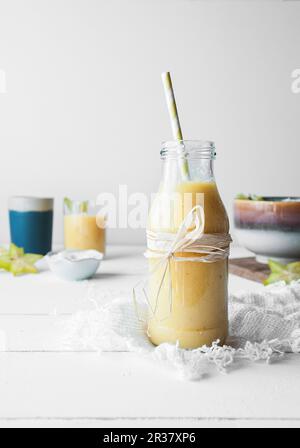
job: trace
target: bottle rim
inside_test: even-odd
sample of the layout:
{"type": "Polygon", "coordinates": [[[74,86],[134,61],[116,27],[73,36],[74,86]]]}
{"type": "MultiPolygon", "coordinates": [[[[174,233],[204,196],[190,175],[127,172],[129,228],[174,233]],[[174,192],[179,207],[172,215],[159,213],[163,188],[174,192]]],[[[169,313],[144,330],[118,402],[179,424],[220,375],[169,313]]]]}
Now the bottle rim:
{"type": "Polygon", "coordinates": [[[162,148],[160,152],[161,158],[164,159],[169,158],[167,159],[174,158],[176,159],[181,158],[197,158],[214,160],[216,156],[216,151],[214,142],[206,140],[175,140],[171,141],[166,141],[162,142],[162,148]]]}

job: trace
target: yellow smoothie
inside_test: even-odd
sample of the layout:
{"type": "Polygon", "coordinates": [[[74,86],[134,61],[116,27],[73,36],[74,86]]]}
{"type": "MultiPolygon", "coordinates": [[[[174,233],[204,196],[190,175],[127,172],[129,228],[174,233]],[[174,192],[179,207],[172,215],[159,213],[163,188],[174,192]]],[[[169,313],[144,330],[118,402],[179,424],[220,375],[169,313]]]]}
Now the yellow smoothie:
{"type": "MultiPolygon", "coordinates": [[[[193,349],[205,344],[210,345],[218,339],[223,345],[228,333],[227,289],[228,277],[228,260],[222,260],[211,263],[205,263],[190,261],[176,261],[171,259],[169,271],[163,282],[154,319],[150,318],[148,322],[148,335],[151,341],[156,345],[166,342],[174,343],[179,342],[180,347],[193,349]],[[172,303],[170,308],[170,298],[169,294],[170,280],[172,287],[172,303]]],[[[183,202],[179,198],[185,193],[191,193],[190,209],[199,204],[204,206],[205,218],[205,226],[204,233],[229,233],[229,226],[227,214],[214,182],[194,182],[188,181],[177,185],[173,190],[179,193],[178,200],[173,202],[175,211],[170,217],[164,216],[165,204],[163,197],[166,193],[165,188],[161,189],[154,202],[150,211],[148,227],[150,230],[176,233],[184,215],[188,210],[182,210],[183,202]],[[204,193],[204,202],[200,201],[196,194],[204,193]]],[[[162,269],[158,268],[152,275],[149,282],[149,300],[153,310],[156,304],[156,296],[162,276],[162,269]]],[[[157,259],[152,258],[149,262],[152,269],[156,264],[157,259]]],[[[202,257],[198,253],[189,256],[202,257]]],[[[186,254],[174,254],[186,257],[186,254]]]]}
{"type": "Polygon", "coordinates": [[[93,216],[85,214],[70,214],[64,216],[64,241],[66,249],[73,249],[86,250],[93,249],[105,253],[105,218],[101,216],[93,216]]]}

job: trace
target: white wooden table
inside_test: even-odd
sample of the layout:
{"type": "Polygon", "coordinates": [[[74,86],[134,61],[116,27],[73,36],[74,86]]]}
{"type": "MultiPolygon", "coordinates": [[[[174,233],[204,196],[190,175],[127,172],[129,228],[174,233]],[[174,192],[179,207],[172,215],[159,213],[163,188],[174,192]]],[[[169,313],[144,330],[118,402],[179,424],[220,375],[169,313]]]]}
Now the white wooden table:
{"type": "MultiPolygon", "coordinates": [[[[92,284],[103,293],[118,291],[130,294],[132,287],[142,275],[145,265],[142,255],[143,247],[110,247],[107,258],[102,264],[98,277],[90,282],[70,283],[58,280],[48,270],[31,277],[12,278],[8,273],[0,272],[0,426],[115,427],[137,427],[286,426],[300,427],[300,356],[289,356],[282,362],[273,365],[257,364],[237,369],[224,376],[217,373],[199,382],[180,381],[166,370],[132,353],[117,353],[69,352],[61,349],[62,328],[57,324],[61,318],[87,306],[85,297],[87,288],[92,284]]],[[[260,285],[231,276],[230,281],[230,291],[248,288],[260,288],[260,285]]],[[[241,250],[233,249],[234,256],[243,255],[241,250]]]]}

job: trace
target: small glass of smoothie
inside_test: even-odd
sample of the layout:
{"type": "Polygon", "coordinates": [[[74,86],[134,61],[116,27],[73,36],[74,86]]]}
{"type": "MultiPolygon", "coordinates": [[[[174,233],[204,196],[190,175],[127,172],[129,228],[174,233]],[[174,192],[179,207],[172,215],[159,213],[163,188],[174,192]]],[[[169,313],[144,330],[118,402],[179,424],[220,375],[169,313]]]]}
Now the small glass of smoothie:
{"type": "Polygon", "coordinates": [[[26,253],[32,253],[44,255],[51,251],[52,247],[53,210],[53,206],[54,200],[51,198],[44,198],[17,196],[9,198],[9,215],[11,242],[18,246],[23,248],[26,253]]]}
{"type": "Polygon", "coordinates": [[[87,201],[71,200],[65,197],[64,204],[64,245],[66,249],[89,250],[96,250],[104,254],[105,253],[106,239],[106,221],[104,216],[97,213],[97,209],[93,201],[87,201]]]}
{"type": "MultiPolygon", "coordinates": [[[[169,260],[166,271],[163,258],[158,258],[162,249],[157,243],[157,249],[151,249],[149,259],[150,270],[148,296],[151,310],[155,310],[154,315],[149,314],[147,334],[155,346],[164,343],[178,343],[181,348],[194,349],[205,345],[209,345],[218,340],[221,344],[225,343],[228,333],[228,254],[212,262],[202,262],[201,257],[206,257],[205,250],[201,253],[173,253],[169,260]]],[[[203,235],[214,239],[223,238],[226,242],[230,241],[229,232],[229,221],[214,178],[213,163],[215,156],[215,147],[212,142],[198,141],[173,141],[164,144],[161,153],[163,164],[163,173],[159,191],[152,204],[148,222],[148,234],[157,235],[160,240],[166,236],[175,238],[183,220],[194,207],[202,207],[205,215],[203,235]],[[189,168],[189,177],[184,179],[181,168],[182,163],[187,163],[189,168]]],[[[150,242],[148,236],[148,251],[150,242]]]]}

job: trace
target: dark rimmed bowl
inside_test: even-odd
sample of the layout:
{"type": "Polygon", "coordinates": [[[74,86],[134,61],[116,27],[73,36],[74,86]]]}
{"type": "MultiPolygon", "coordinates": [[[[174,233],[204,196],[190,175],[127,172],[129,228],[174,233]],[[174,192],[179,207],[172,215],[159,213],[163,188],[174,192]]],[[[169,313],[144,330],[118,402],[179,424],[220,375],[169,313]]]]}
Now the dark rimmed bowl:
{"type": "Polygon", "coordinates": [[[255,254],[257,261],[265,263],[270,259],[276,260],[285,263],[300,260],[300,197],[264,197],[263,200],[255,201],[256,200],[236,199],[234,202],[234,219],[237,238],[240,244],[255,254]]]}

